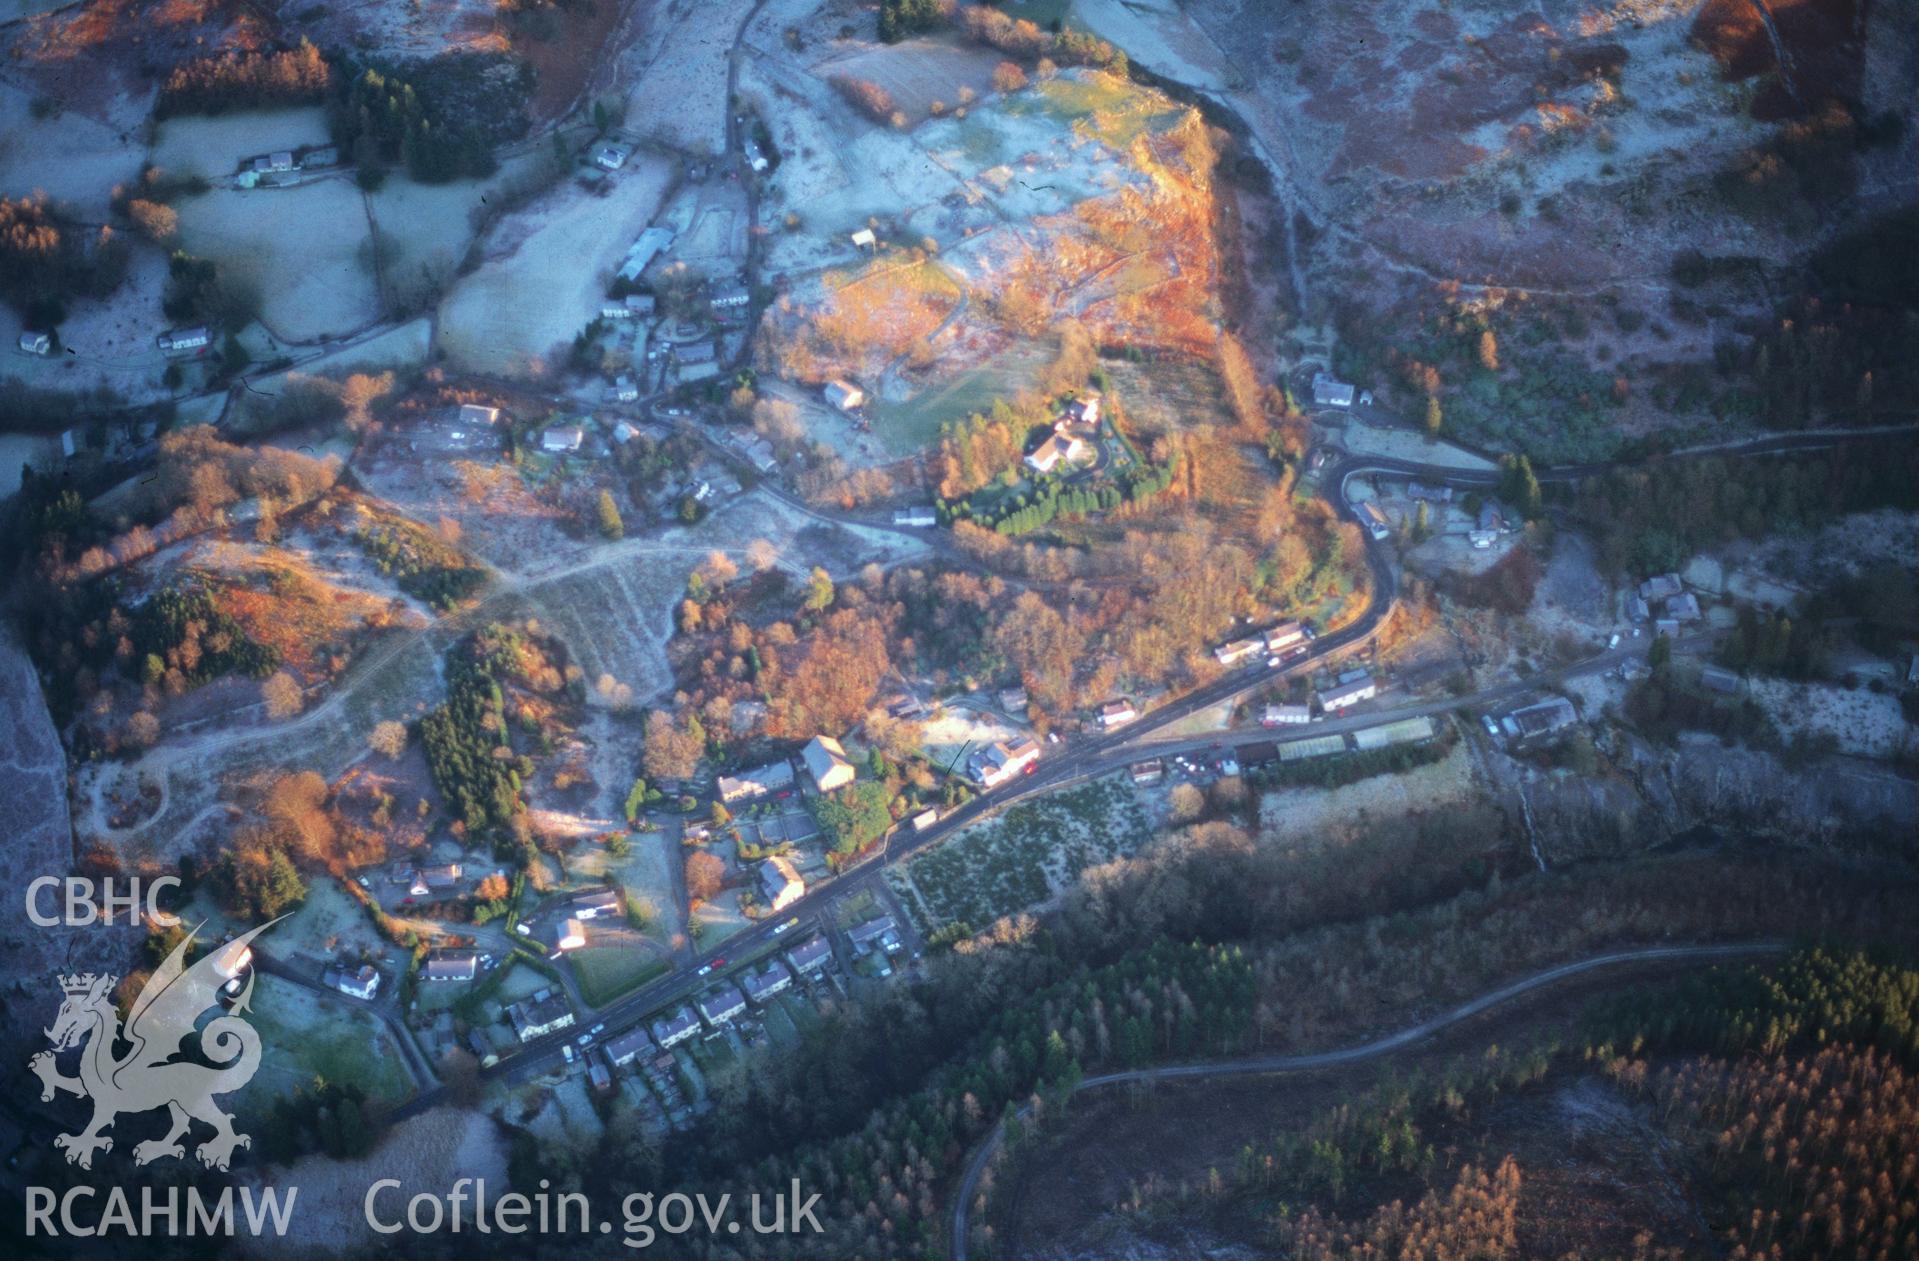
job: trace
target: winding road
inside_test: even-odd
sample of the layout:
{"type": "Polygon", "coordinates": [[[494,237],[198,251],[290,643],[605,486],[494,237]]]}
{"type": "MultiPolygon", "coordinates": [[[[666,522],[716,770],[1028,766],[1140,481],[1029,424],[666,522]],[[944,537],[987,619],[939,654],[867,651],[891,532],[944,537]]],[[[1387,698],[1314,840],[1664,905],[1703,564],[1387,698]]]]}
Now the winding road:
{"type": "MultiPolygon", "coordinates": [[[[1705,961],[1781,953],[1787,948],[1780,942],[1757,942],[1740,944],[1658,947],[1619,951],[1591,957],[1544,970],[1494,990],[1396,1032],[1347,1048],[1301,1055],[1265,1055],[1220,1062],[1177,1065],[1124,1071],[1085,1078],[1074,1088],[1074,1094],[1112,1085],[1298,1072],[1363,1062],[1410,1047],[1445,1029],[1519,997],[1592,971],[1625,964],[1670,961],[1705,961]]],[[[970,1156],[953,1198],[949,1254],[952,1261],[966,1261],[970,1207],[986,1169],[1004,1145],[1004,1124],[997,1126],[970,1156]]],[[[1022,1121],[1030,1115],[1030,1106],[1017,1113],[1022,1121]]]]}

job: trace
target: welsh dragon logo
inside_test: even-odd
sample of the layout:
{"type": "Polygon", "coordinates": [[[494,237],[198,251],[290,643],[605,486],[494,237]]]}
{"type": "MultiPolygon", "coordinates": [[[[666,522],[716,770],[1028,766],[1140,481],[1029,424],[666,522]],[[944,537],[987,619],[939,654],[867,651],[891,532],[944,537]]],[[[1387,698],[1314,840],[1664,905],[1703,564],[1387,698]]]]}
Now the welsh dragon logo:
{"type": "Polygon", "coordinates": [[[82,1132],[54,1138],[70,1163],[90,1169],[95,1152],[111,1150],[113,1139],[103,1133],[121,1113],[141,1113],[165,1106],[171,1116],[165,1137],[141,1142],[133,1150],[137,1165],[186,1154],[181,1141],[195,1119],[213,1128],[216,1134],[199,1145],[197,1155],[206,1166],[226,1170],[235,1147],[250,1146],[249,1136],[234,1131],[232,1118],[215,1104],[214,1097],[241,1089],[254,1075],[260,1060],[260,1036],[244,1018],[254,985],[251,974],[229,1010],[198,1028],[198,1048],[211,1064],[178,1058],[203,1013],[215,1007],[224,981],[218,960],[238,956],[270,923],[250,931],[189,967],[184,963],[194,935],[190,932],[159,967],[132,1004],[123,1030],[113,999],[116,976],[88,974],[60,977],[65,998],[52,1027],[45,1031],[54,1049],[34,1054],[28,1066],[43,1081],[42,1102],[64,1091],[93,1101],[93,1116],[82,1132]],[[78,1077],[61,1076],[56,1060],[60,1053],[80,1046],[78,1077]],[[118,1042],[131,1048],[122,1058],[114,1058],[118,1042]]]}

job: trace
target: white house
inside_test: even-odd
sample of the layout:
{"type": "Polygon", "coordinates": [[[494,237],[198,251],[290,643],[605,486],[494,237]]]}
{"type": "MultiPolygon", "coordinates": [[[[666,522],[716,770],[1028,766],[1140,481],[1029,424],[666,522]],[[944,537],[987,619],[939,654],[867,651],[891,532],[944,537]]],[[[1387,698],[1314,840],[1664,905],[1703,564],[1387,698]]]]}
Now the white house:
{"type": "Polygon", "coordinates": [[[1310,708],[1304,704],[1282,704],[1267,705],[1262,714],[1261,725],[1267,727],[1304,724],[1310,722],[1310,708]]]}
{"type": "Polygon", "coordinates": [[[698,1020],[690,1008],[683,1006],[670,1016],[655,1022],[652,1028],[654,1038],[662,1048],[670,1048],[693,1036],[699,1029],[698,1020]]]}
{"type": "Polygon", "coordinates": [[[576,452],[580,449],[584,439],[584,429],[576,424],[551,427],[544,431],[541,441],[542,450],[551,453],[563,453],[576,452]]]}
{"type": "Polygon", "coordinates": [[[324,983],[344,994],[365,1001],[370,1001],[379,989],[380,975],[370,964],[363,964],[353,971],[338,967],[329,967],[325,972],[323,978],[324,983]]]}
{"type": "Polygon", "coordinates": [[[1085,450],[1085,444],[1077,436],[1056,432],[1048,436],[1034,451],[1025,457],[1025,464],[1042,475],[1051,473],[1063,463],[1070,463],[1079,459],[1085,450]]]}
{"type": "Polygon", "coordinates": [[[50,354],[51,346],[51,338],[49,333],[41,331],[26,331],[19,335],[18,346],[21,351],[30,355],[43,356],[50,354]]]}
{"type": "Polygon", "coordinates": [[[740,772],[737,776],[720,776],[716,784],[721,801],[730,804],[738,801],[755,799],[791,787],[794,781],[793,767],[787,762],[780,762],[740,772]]]}
{"type": "Polygon", "coordinates": [[[1139,717],[1138,712],[1130,700],[1124,698],[1105,703],[1099,711],[1099,719],[1101,726],[1107,730],[1113,730],[1131,723],[1139,717]]]}
{"type": "Polygon", "coordinates": [[[827,402],[842,412],[854,412],[864,405],[864,393],[859,387],[840,379],[835,379],[826,385],[823,392],[827,402]]]}
{"type": "Polygon", "coordinates": [[[780,911],[800,899],[805,894],[805,885],[788,859],[780,855],[776,855],[762,862],[760,869],[761,885],[771,911],[780,911]]]}
{"type": "Polygon", "coordinates": [[[844,748],[838,740],[829,736],[816,736],[803,747],[801,758],[820,791],[828,792],[852,783],[856,777],[856,770],[845,754],[844,748]]]}
{"type": "Polygon", "coordinates": [[[969,770],[983,788],[991,789],[1021,774],[1038,759],[1041,753],[1036,742],[1028,737],[1011,743],[1001,740],[969,758],[969,770]]]}
{"type": "Polygon", "coordinates": [[[1349,681],[1343,682],[1333,688],[1319,693],[1319,700],[1322,711],[1330,713],[1376,697],[1378,689],[1376,680],[1369,674],[1362,673],[1349,681]]]}

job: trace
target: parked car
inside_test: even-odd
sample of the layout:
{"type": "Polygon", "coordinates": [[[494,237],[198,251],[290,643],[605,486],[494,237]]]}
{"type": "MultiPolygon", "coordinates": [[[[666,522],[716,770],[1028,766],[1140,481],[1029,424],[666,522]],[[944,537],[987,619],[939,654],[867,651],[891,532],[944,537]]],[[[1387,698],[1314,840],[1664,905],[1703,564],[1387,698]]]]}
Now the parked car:
{"type": "Polygon", "coordinates": [[[1611,635],[1607,645],[1608,650],[1615,649],[1619,644],[1621,636],[1616,632],[1611,635]]]}
{"type": "Polygon", "coordinates": [[[573,1063],[576,1058],[574,1047],[570,1044],[563,1044],[562,1051],[565,1062],[569,1064],[573,1063]]]}
{"type": "Polygon", "coordinates": [[[782,934],[794,927],[800,922],[798,917],[796,916],[778,925],[774,930],[774,935],[777,936],[782,934]]]}
{"type": "Polygon", "coordinates": [[[713,964],[710,963],[700,966],[695,975],[699,977],[704,977],[710,974],[713,969],[713,964]]]}
{"type": "Polygon", "coordinates": [[[589,1036],[596,1036],[604,1032],[606,1026],[603,1022],[592,1027],[589,1032],[589,1036]]]}
{"type": "Polygon", "coordinates": [[[1482,717],[1482,723],[1489,735],[1497,736],[1498,732],[1498,726],[1494,718],[1488,714],[1482,717]]]}

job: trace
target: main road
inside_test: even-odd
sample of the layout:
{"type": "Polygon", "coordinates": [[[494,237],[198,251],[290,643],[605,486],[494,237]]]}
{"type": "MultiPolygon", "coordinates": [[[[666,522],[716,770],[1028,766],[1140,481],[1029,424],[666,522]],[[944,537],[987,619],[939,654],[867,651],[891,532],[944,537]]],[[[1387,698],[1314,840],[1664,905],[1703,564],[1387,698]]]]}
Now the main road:
{"type": "MultiPolygon", "coordinates": [[[[728,939],[723,948],[730,958],[751,957],[774,947],[781,924],[794,917],[820,921],[829,904],[875,878],[887,863],[908,859],[1007,806],[1119,769],[1139,758],[1271,737],[1271,733],[1220,732],[1170,741],[1153,736],[1207,708],[1229,702],[1372,641],[1397,599],[1397,575],[1388,546],[1361,527],[1371,586],[1366,610],[1352,623],[1317,637],[1305,654],[1275,667],[1260,665],[1234,670],[1151,712],[1118,731],[1052,748],[1027,775],[954,809],[922,832],[898,831],[824,887],[801,897],[778,922],[764,920],[728,939]]],[[[1322,483],[1342,519],[1358,523],[1345,489],[1352,477],[1374,474],[1411,477],[1461,488],[1485,488],[1498,484],[1499,473],[1379,456],[1341,455],[1324,471],[1322,483]]],[[[1316,724],[1310,734],[1332,733],[1400,718],[1504,701],[1550,679],[1608,668],[1644,651],[1636,645],[1593,657],[1559,670],[1466,696],[1427,702],[1316,724]]],[[[689,997],[713,982],[711,975],[682,970],[658,979],[591,1015],[612,1034],[689,997]]],[[[1671,453],[1659,459],[1777,455],[1823,449],[1841,441],[1906,431],[1851,430],[1771,435],[1743,442],[1671,453]]],[[[561,1047],[581,1035],[578,1027],[538,1038],[484,1070],[485,1075],[520,1083],[561,1063],[561,1047]]],[[[1536,469],[1541,482],[1567,482],[1603,473],[1619,464],[1589,464],[1536,469]]],[[[440,1102],[444,1089],[424,1092],[402,1110],[409,1114],[440,1102]]],[[[812,515],[856,525],[876,526],[870,519],[807,508],[812,515]]]]}

